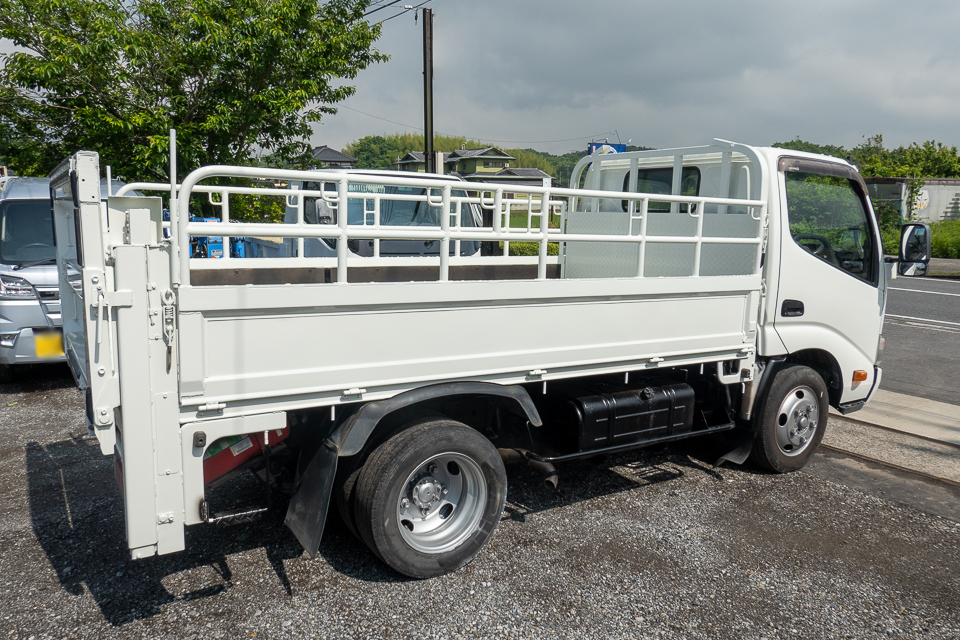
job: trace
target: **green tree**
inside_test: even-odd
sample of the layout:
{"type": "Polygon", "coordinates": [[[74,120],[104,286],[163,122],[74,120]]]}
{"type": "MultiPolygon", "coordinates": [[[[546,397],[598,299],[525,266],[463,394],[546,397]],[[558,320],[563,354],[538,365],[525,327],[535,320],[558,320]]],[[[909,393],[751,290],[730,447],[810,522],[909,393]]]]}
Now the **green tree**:
{"type": "Polygon", "coordinates": [[[0,55],[0,151],[21,174],[46,174],[65,156],[81,148],[100,152],[103,163],[113,165],[116,175],[129,179],[163,179],[166,175],[169,127],[178,129],[179,176],[202,164],[249,164],[256,149],[284,162],[296,162],[304,159],[312,126],[325,114],[337,113],[332,105],[355,93],[355,87],[342,83],[372,63],[387,59],[371,47],[381,31],[362,18],[368,0],[139,0],[6,0],[0,19],[0,34],[26,51],[0,55]]]}
{"type": "Polygon", "coordinates": [[[845,159],[848,153],[843,147],[832,145],[822,145],[801,140],[797,137],[795,140],[784,142],[777,142],[773,143],[772,147],[789,149],[806,152],[833,156],[845,159]]]}

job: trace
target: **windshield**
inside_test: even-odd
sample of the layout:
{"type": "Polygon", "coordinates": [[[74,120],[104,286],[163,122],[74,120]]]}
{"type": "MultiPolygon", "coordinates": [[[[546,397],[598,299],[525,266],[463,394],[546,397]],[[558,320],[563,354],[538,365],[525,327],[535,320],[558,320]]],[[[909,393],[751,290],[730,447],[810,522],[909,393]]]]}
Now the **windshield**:
{"type": "MultiPolygon", "coordinates": [[[[440,226],[440,207],[430,207],[425,201],[402,200],[382,200],[381,205],[381,224],[387,226],[440,226]]],[[[386,194],[392,194],[412,196],[423,196],[425,192],[423,188],[401,187],[391,187],[386,188],[386,194]]],[[[461,226],[468,227],[475,226],[470,205],[463,205],[461,212],[461,226]]],[[[454,197],[467,197],[466,191],[455,189],[450,193],[454,197]]],[[[451,212],[455,211],[455,205],[451,202],[451,212]]]]}
{"type": "MultiPolygon", "coordinates": [[[[374,225],[373,194],[386,195],[381,201],[381,210],[380,223],[384,226],[440,226],[440,207],[428,206],[426,202],[421,200],[394,200],[389,197],[395,195],[421,197],[426,193],[423,188],[416,187],[369,185],[351,183],[348,188],[350,194],[372,194],[367,197],[349,197],[348,202],[348,225],[374,225]]],[[[304,220],[307,224],[336,224],[335,209],[321,199],[309,197],[305,199],[304,220]]],[[[479,225],[479,214],[474,211],[474,205],[461,204],[460,223],[462,227],[473,227],[479,225]]],[[[460,189],[454,189],[450,192],[453,197],[467,198],[467,191],[460,189]]],[[[326,182],[323,190],[332,192],[336,190],[336,184],[326,182]]],[[[319,189],[321,185],[306,183],[305,189],[319,189]]],[[[451,202],[451,214],[456,211],[456,204],[451,202]]],[[[435,191],[434,196],[438,201],[440,197],[439,191],[435,191]]]]}
{"type": "Polygon", "coordinates": [[[42,199],[10,200],[0,205],[0,261],[9,264],[17,264],[55,258],[54,233],[50,201],[42,199]]]}

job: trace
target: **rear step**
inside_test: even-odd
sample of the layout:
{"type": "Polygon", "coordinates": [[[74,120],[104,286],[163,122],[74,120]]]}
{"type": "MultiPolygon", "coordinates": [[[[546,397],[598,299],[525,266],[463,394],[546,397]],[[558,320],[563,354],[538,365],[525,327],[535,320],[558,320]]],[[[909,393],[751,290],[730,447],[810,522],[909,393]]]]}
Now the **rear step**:
{"type": "Polygon", "coordinates": [[[251,523],[260,519],[261,515],[269,510],[269,507],[226,511],[215,514],[211,517],[208,513],[208,502],[202,501],[200,509],[200,514],[203,521],[209,524],[213,524],[218,527],[226,527],[234,525],[251,523]]]}

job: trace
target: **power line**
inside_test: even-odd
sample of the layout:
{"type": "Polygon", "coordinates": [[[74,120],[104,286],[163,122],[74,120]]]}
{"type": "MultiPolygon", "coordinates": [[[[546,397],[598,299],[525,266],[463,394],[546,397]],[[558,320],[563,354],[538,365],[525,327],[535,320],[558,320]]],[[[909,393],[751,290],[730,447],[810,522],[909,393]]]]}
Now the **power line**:
{"type": "Polygon", "coordinates": [[[384,118],[350,107],[344,105],[340,105],[336,108],[342,108],[346,109],[380,120],[405,127],[419,130],[423,130],[423,127],[419,127],[391,120],[384,118]]]}
{"type": "Polygon", "coordinates": [[[410,6],[405,6],[404,10],[394,15],[384,19],[385,20],[380,21],[381,24],[394,18],[398,17],[407,13],[410,11],[414,11],[419,8],[431,1],[432,0],[425,0],[418,5],[410,6]]]}
{"type": "Polygon", "coordinates": [[[386,4],[382,4],[382,5],[368,11],[364,13],[364,17],[381,10],[389,7],[398,3],[403,0],[393,0],[386,4]]]}
{"type": "MultiPolygon", "coordinates": [[[[567,142],[592,138],[598,138],[602,136],[614,133],[612,130],[589,136],[583,136],[564,139],[548,140],[524,141],[497,139],[475,136],[462,136],[464,137],[480,141],[497,142],[517,144],[537,144],[546,143],[567,142]]],[[[423,131],[423,127],[416,126],[384,118],[350,107],[344,105],[340,105],[336,108],[343,108],[380,120],[408,128],[423,131]]],[[[442,135],[449,135],[452,137],[461,137],[450,134],[443,134],[439,132],[442,135]]]]}

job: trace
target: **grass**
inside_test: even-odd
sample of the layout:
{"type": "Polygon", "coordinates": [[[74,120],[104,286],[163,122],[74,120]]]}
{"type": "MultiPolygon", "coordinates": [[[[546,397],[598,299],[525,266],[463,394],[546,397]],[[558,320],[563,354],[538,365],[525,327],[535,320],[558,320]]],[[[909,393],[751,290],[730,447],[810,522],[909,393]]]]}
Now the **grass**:
{"type": "MultiPolygon", "coordinates": [[[[930,223],[932,258],[945,258],[960,259],[960,219],[940,222],[930,223]]],[[[879,217],[882,240],[885,255],[898,255],[899,249],[901,221],[897,212],[878,206],[877,211],[879,217]]]]}
{"type": "MultiPolygon", "coordinates": [[[[510,248],[509,255],[514,256],[535,256],[539,255],[539,246],[537,242],[510,242],[510,248]]],[[[510,218],[510,226],[511,230],[522,229],[527,229],[527,211],[516,212],[512,211],[510,218]]],[[[548,255],[554,256],[559,254],[559,247],[558,243],[548,243],[547,248],[548,255]]],[[[553,214],[548,222],[548,227],[554,229],[559,228],[560,217],[553,214]]],[[[539,215],[534,215],[531,221],[531,231],[539,231],[540,220],[539,215]]],[[[499,248],[502,253],[503,244],[501,241],[499,248]]]]}
{"type": "MultiPolygon", "coordinates": [[[[535,242],[511,242],[509,256],[539,256],[539,245],[535,242]]],[[[547,254],[553,256],[559,255],[559,243],[548,243],[547,248],[547,254]]],[[[503,243],[499,243],[500,256],[502,255],[503,243]]]]}
{"type": "Polygon", "coordinates": [[[936,222],[930,225],[932,234],[931,240],[932,252],[932,256],[936,258],[943,258],[960,259],[960,220],[936,222]]]}

